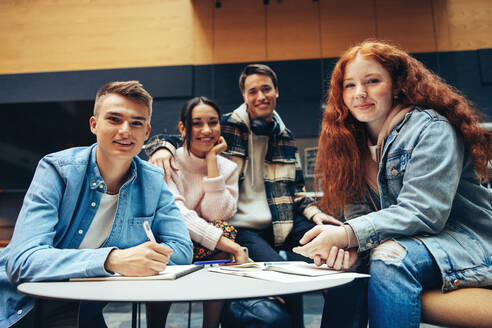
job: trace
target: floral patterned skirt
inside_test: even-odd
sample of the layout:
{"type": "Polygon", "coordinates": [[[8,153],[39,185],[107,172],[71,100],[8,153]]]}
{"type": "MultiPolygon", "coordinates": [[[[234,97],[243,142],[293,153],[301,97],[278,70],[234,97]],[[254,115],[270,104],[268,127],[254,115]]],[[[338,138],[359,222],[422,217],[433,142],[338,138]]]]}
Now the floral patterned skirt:
{"type": "MultiPolygon", "coordinates": [[[[220,252],[221,251],[216,249],[212,251],[198,243],[193,242],[193,261],[196,261],[205,259],[220,252]]],[[[236,228],[228,223],[221,220],[216,220],[209,223],[223,231],[223,236],[232,240],[235,240],[237,233],[236,228]]]]}

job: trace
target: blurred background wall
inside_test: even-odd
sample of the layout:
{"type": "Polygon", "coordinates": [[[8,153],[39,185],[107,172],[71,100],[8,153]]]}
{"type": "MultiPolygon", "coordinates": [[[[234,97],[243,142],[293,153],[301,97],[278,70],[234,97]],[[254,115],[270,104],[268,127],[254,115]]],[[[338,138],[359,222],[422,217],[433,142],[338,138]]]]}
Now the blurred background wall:
{"type": "Polygon", "coordinates": [[[195,65],[322,58],[336,57],[349,46],[368,37],[394,41],[410,52],[424,52],[473,50],[491,47],[492,21],[492,3],[487,0],[355,0],[348,1],[332,0],[193,0],[2,0],[0,4],[0,22],[1,34],[0,70],[1,74],[177,65],[195,65]]]}
{"type": "Polygon", "coordinates": [[[178,113],[183,102],[192,96],[204,95],[216,100],[224,113],[233,110],[242,100],[237,84],[238,74],[246,63],[259,62],[269,64],[278,73],[280,97],[277,108],[284,121],[297,137],[303,164],[307,170],[309,158],[304,159],[304,150],[316,146],[326,84],[337,57],[347,48],[367,38],[383,39],[398,44],[463,92],[480,108],[489,122],[492,108],[492,1],[482,0],[243,0],[1,0],[0,5],[0,105],[4,121],[0,134],[0,241],[9,238],[24,195],[38,160],[47,153],[73,146],[90,144],[95,140],[88,131],[88,121],[92,111],[92,101],[99,86],[113,80],[139,79],[155,98],[151,133],[176,133],[178,113]]]}

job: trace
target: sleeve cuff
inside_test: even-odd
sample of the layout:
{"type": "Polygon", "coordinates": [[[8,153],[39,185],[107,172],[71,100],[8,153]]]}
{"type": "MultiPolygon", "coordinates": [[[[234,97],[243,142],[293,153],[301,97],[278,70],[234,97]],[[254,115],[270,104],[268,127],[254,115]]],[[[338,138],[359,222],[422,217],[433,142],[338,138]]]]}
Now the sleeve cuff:
{"type": "Polygon", "coordinates": [[[222,229],[216,227],[212,225],[208,225],[211,227],[205,231],[202,239],[199,243],[206,248],[211,250],[214,251],[217,244],[223,233],[222,229]]]}
{"type": "Polygon", "coordinates": [[[171,142],[161,139],[157,139],[152,141],[145,145],[144,146],[143,148],[147,156],[150,157],[160,148],[164,148],[170,151],[173,157],[175,156],[176,152],[176,148],[171,142]]]}
{"type": "Polygon", "coordinates": [[[377,237],[377,232],[375,227],[369,219],[365,216],[361,216],[348,221],[347,223],[352,229],[358,241],[359,248],[359,252],[365,251],[371,249],[375,247],[379,244],[377,237]]]}
{"type": "Polygon", "coordinates": [[[204,177],[203,180],[203,187],[205,192],[216,192],[225,190],[225,180],[222,174],[217,177],[213,178],[204,177]]]}
{"type": "Polygon", "coordinates": [[[110,276],[115,273],[110,272],[105,269],[105,263],[109,254],[113,250],[118,248],[116,247],[104,247],[106,248],[95,249],[93,255],[89,261],[86,271],[86,277],[95,277],[110,276]]]}
{"type": "Polygon", "coordinates": [[[350,225],[346,224],[344,224],[344,226],[347,236],[348,244],[348,248],[352,248],[360,246],[359,245],[357,237],[350,225]]]}
{"type": "Polygon", "coordinates": [[[312,205],[309,205],[304,209],[303,214],[308,220],[312,220],[313,216],[317,214],[322,212],[317,206],[310,204],[312,205]]]}

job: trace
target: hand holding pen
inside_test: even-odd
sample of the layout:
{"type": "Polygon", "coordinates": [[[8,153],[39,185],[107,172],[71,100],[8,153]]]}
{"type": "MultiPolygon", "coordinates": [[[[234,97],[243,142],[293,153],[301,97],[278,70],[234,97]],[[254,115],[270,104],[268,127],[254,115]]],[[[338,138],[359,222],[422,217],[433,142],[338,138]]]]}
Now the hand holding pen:
{"type": "MultiPolygon", "coordinates": [[[[152,235],[153,241],[148,241],[134,247],[123,249],[113,249],[109,254],[106,260],[105,265],[106,271],[115,272],[125,276],[144,276],[155,275],[164,270],[168,263],[173,250],[162,244],[156,243],[153,234],[152,235]]],[[[150,234],[151,233],[150,226],[149,227],[150,234]]]]}
{"type": "Polygon", "coordinates": [[[156,240],[154,236],[148,221],[144,221],[143,223],[143,227],[145,232],[147,236],[150,241],[156,243],[156,240]]]}

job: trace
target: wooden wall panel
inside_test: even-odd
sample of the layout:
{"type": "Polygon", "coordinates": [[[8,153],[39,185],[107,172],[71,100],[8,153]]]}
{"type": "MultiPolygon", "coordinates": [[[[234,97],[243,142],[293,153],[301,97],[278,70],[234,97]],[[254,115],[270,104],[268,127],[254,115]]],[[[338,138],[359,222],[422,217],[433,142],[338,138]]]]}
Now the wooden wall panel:
{"type": "Polygon", "coordinates": [[[375,12],[374,1],[362,0],[343,1],[335,0],[324,0],[320,2],[322,34],[322,53],[323,57],[335,57],[340,56],[342,52],[351,46],[367,38],[376,38],[375,12]]]}
{"type": "Polygon", "coordinates": [[[34,1],[2,1],[0,5],[0,52],[0,73],[11,73],[110,68],[172,65],[189,64],[192,60],[192,11],[189,1],[177,0],[152,0],[132,1],[128,0],[84,1],[32,0],[34,1]]]}
{"type": "Polygon", "coordinates": [[[436,51],[436,43],[432,13],[431,0],[415,0],[411,1],[405,0],[376,0],[376,12],[377,38],[392,41],[409,51],[416,52],[427,52],[436,51]]]}
{"type": "Polygon", "coordinates": [[[456,50],[475,49],[488,48],[492,47],[492,1],[488,0],[448,0],[447,5],[449,25],[450,41],[450,48],[446,50],[456,50]]]}
{"type": "Polygon", "coordinates": [[[223,63],[264,61],[266,58],[266,38],[265,15],[265,8],[262,1],[244,0],[228,0],[222,2],[222,8],[214,10],[214,63],[223,63]]]}
{"type": "Polygon", "coordinates": [[[353,0],[349,1],[323,0],[316,2],[309,0],[270,0],[270,5],[264,5],[262,0],[221,0],[222,8],[215,8],[215,0],[1,0],[0,8],[0,74],[158,66],[245,62],[336,57],[350,46],[367,38],[390,39],[412,52],[469,50],[492,47],[492,0],[353,0]]]}
{"type": "Polygon", "coordinates": [[[267,30],[267,60],[277,60],[318,58],[321,56],[318,11],[319,3],[311,1],[283,0],[282,2],[272,1],[266,6],[267,12],[267,18],[266,22],[267,30]]]}
{"type": "Polygon", "coordinates": [[[447,0],[431,0],[431,8],[433,16],[434,24],[435,28],[436,46],[436,51],[444,51],[450,49],[450,36],[447,6],[447,0]]]}
{"type": "Polygon", "coordinates": [[[193,64],[197,65],[213,63],[214,37],[214,20],[215,0],[192,0],[193,12],[193,64]]]}

